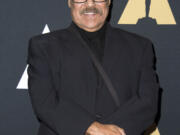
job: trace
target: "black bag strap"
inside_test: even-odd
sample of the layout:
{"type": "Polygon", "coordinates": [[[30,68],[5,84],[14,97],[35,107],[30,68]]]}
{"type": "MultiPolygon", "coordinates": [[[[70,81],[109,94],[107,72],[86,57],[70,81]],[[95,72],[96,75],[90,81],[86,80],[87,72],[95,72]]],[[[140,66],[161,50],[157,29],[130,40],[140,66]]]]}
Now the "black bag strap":
{"type": "Polygon", "coordinates": [[[70,30],[75,33],[75,34],[87,49],[88,50],[93,62],[94,62],[95,67],[97,68],[105,83],[110,93],[113,98],[116,105],[118,107],[120,103],[119,100],[117,93],[113,86],[111,81],[108,76],[104,70],[104,69],[94,54],[91,50],[86,41],[82,38],[80,34],[77,30],[70,27],[69,31],[70,30]]]}

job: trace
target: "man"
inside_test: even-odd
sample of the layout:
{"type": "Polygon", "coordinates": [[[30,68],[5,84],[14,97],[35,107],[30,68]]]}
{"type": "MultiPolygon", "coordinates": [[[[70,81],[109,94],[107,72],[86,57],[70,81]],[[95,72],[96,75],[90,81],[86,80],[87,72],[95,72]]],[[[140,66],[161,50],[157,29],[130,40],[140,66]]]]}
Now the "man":
{"type": "Polygon", "coordinates": [[[40,124],[38,135],[126,135],[139,135],[145,131],[154,121],[157,111],[158,94],[159,86],[156,79],[156,73],[154,67],[154,59],[153,46],[151,41],[138,35],[113,27],[106,21],[109,11],[111,0],[68,0],[68,5],[71,10],[72,22],[68,28],[58,30],[45,34],[32,37],[29,42],[28,55],[27,63],[29,64],[28,71],[28,83],[30,98],[34,112],[40,124]],[[117,109],[105,84],[93,63],[87,50],[82,44],[74,33],[69,29],[76,29],[87,43],[102,64],[103,68],[107,73],[113,84],[120,100],[120,105],[117,109]]]}

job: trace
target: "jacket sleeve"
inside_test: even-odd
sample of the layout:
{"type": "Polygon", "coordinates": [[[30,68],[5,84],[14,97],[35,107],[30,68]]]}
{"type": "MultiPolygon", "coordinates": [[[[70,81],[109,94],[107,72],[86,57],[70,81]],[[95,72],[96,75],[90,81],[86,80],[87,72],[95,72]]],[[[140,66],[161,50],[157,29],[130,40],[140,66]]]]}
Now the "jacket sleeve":
{"type": "Polygon", "coordinates": [[[114,112],[112,114],[105,118],[100,120],[101,123],[109,123],[117,125],[125,130],[126,134],[127,135],[139,135],[151,125],[154,121],[157,113],[158,107],[158,101],[159,85],[157,82],[156,74],[154,64],[154,60],[153,45],[151,41],[148,41],[148,43],[143,53],[140,72],[139,88],[137,94],[132,97],[132,98],[120,107],[114,112]]]}
{"type": "Polygon", "coordinates": [[[79,105],[69,99],[60,97],[57,96],[57,92],[52,84],[52,77],[50,73],[50,69],[47,61],[47,57],[45,54],[45,52],[42,47],[45,43],[42,39],[32,38],[29,41],[28,51],[28,55],[27,64],[29,64],[27,72],[28,74],[28,88],[30,99],[32,105],[33,111],[38,121],[41,122],[47,126],[58,135],[72,135],[70,134],[79,135],[84,135],[86,130],[94,120],[95,118],[88,112],[79,105]]]}

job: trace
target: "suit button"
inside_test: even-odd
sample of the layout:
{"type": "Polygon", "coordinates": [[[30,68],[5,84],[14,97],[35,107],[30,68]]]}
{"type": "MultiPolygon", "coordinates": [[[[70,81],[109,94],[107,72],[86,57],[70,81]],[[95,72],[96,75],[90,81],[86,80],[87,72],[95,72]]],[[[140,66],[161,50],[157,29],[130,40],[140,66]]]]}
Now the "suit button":
{"type": "Polygon", "coordinates": [[[102,118],[102,115],[98,114],[96,114],[96,118],[98,119],[102,118]]]}

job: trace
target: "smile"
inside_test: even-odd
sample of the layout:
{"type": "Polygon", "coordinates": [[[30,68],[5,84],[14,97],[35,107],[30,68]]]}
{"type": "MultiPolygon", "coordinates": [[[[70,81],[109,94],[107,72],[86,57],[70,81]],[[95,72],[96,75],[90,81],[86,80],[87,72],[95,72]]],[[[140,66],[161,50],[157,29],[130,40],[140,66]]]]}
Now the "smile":
{"type": "Polygon", "coordinates": [[[83,13],[85,14],[92,15],[97,13],[89,12],[87,13],[83,13]]]}

